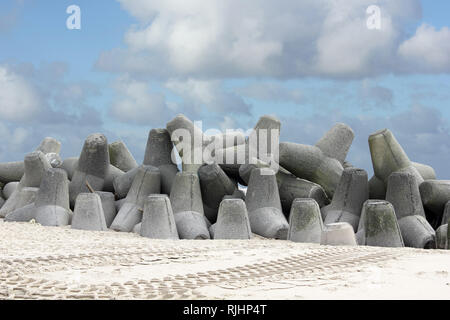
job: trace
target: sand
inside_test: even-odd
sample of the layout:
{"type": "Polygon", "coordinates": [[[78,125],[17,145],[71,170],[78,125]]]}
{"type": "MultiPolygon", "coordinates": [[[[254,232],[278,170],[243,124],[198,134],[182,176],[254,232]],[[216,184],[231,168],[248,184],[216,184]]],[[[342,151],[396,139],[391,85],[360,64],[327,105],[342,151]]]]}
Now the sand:
{"type": "Polygon", "coordinates": [[[32,223],[7,223],[0,219],[0,299],[264,299],[450,299],[450,251],[384,248],[372,247],[332,247],[255,238],[247,241],[184,241],[164,241],[147,239],[131,233],[99,232],[72,230],[68,227],[61,228],[45,227],[32,223]]]}

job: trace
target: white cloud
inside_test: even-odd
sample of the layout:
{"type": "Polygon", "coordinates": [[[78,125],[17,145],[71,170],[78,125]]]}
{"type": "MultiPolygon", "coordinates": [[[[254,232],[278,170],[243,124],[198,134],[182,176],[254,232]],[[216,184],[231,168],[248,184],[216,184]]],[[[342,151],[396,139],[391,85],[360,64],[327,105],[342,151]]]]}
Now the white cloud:
{"type": "Polygon", "coordinates": [[[215,80],[205,80],[189,79],[185,81],[172,79],[166,83],[166,87],[178,95],[183,98],[185,104],[184,109],[188,112],[197,115],[201,114],[205,110],[214,112],[220,114],[250,114],[250,105],[246,104],[241,97],[232,92],[225,90],[222,86],[222,82],[215,80]]]}
{"type": "MultiPolygon", "coordinates": [[[[126,10],[140,21],[140,25],[131,27],[125,36],[126,49],[115,49],[101,53],[96,65],[101,70],[132,73],[167,78],[236,78],[259,77],[294,78],[309,76],[348,78],[360,78],[388,73],[417,72],[416,64],[408,64],[408,68],[404,68],[406,56],[400,46],[416,46],[418,36],[421,43],[436,43],[438,39],[447,40],[446,31],[424,33],[420,27],[415,36],[408,41],[407,34],[411,23],[416,23],[421,15],[420,0],[309,0],[301,1],[281,0],[276,2],[268,0],[211,0],[207,1],[193,0],[182,1],[170,0],[118,0],[126,10]],[[381,30],[368,30],[366,23],[368,17],[366,10],[371,4],[381,7],[381,30]]],[[[429,58],[422,61],[421,72],[434,72],[441,67],[447,49],[443,48],[429,58]]],[[[441,42],[437,48],[445,47],[441,42]]]]}
{"type": "Polygon", "coordinates": [[[423,23],[417,30],[414,36],[402,43],[398,50],[399,54],[407,63],[407,67],[412,68],[418,71],[450,72],[450,30],[448,27],[444,27],[439,30],[437,30],[432,26],[423,23]]]}
{"type": "Polygon", "coordinates": [[[139,81],[126,77],[122,77],[115,81],[114,86],[118,94],[118,100],[111,105],[110,114],[117,120],[122,122],[146,125],[158,124],[161,125],[168,113],[168,108],[163,94],[151,92],[149,87],[146,82],[139,81]]]}
{"type": "Polygon", "coordinates": [[[297,89],[290,89],[286,87],[281,83],[270,81],[272,82],[257,82],[251,83],[247,85],[236,89],[236,92],[244,96],[255,99],[260,100],[272,101],[279,102],[291,102],[297,104],[301,104],[304,100],[304,96],[301,90],[297,89]]]}
{"type": "Polygon", "coordinates": [[[38,113],[41,102],[41,98],[38,92],[34,86],[28,82],[21,76],[10,70],[5,66],[0,66],[0,118],[4,120],[17,122],[20,121],[25,121],[30,119],[38,113]]]}

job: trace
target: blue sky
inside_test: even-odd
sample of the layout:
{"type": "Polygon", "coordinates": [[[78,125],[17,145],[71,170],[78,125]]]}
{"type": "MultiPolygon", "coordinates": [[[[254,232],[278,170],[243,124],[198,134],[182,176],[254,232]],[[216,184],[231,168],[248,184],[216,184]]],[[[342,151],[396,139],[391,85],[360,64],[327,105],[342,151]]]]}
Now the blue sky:
{"type": "Polygon", "coordinates": [[[274,114],[282,120],[282,139],[312,145],[335,122],[345,122],[354,129],[356,136],[347,160],[372,173],[367,139],[369,134],[384,127],[390,128],[412,160],[433,165],[441,179],[450,179],[450,60],[449,1],[384,0],[296,1],[211,1],[191,0],[187,1],[93,0],[7,0],[0,3],[0,131],[6,142],[0,148],[0,161],[19,160],[46,136],[54,136],[63,142],[62,156],[75,156],[80,152],[84,138],[92,132],[105,132],[110,142],[123,138],[138,160],[142,161],[148,130],[163,126],[178,113],[185,113],[193,120],[203,120],[205,128],[251,128],[262,114],[274,114]],[[367,30],[365,8],[374,3],[381,8],[382,30],[367,30]],[[81,30],[68,30],[66,8],[73,3],[81,8],[81,30]]]}

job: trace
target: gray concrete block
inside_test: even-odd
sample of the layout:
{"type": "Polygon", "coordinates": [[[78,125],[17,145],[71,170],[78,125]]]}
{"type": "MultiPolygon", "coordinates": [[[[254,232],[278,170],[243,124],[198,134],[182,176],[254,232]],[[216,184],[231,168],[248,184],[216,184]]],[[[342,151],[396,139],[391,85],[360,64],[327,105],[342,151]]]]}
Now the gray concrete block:
{"type": "Polygon", "coordinates": [[[232,180],[228,177],[218,164],[205,164],[199,168],[198,173],[202,195],[202,199],[205,206],[209,208],[209,210],[204,212],[206,216],[213,224],[216,220],[219,207],[222,200],[225,195],[232,195],[236,189],[236,187],[232,180]]]}
{"type": "Polygon", "coordinates": [[[126,197],[130,189],[134,179],[139,170],[140,167],[137,167],[114,179],[113,184],[115,192],[116,198],[121,199],[126,197]]]}
{"type": "Polygon", "coordinates": [[[369,195],[368,179],[366,171],[358,168],[346,168],[343,173],[330,205],[322,208],[321,212],[325,224],[329,224],[339,222],[346,222],[353,226],[355,232],[357,231],[362,208],[365,201],[368,199],[369,195]]]}
{"type": "Polygon", "coordinates": [[[19,182],[10,182],[6,184],[3,189],[2,192],[5,199],[5,200],[9,199],[11,195],[12,195],[19,185],[19,182]]]}
{"type": "Polygon", "coordinates": [[[109,228],[113,221],[117,213],[116,208],[115,202],[115,198],[113,193],[109,192],[96,191],[96,192],[100,197],[102,204],[103,211],[105,216],[105,222],[107,227],[109,228]]]}
{"type": "Polygon", "coordinates": [[[17,206],[18,194],[23,188],[28,187],[39,187],[41,182],[42,177],[45,171],[51,167],[47,159],[44,154],[40,151],[35,151],[25,156],[24,162],[25,170],[24,174],[21,179],[16,189],[13,193],[8,199],[5,203],[0,210],[0,217],[4,217],[11,212],[18,208],[17,206]]]}
{"type": "Polygon", "coordinates": [[[422,183],[419,186],[420,193],[423,204],[425,208],[433,213],[437,216],[442,216],[446,204],[450,199],[450,180],[427,180],[422,183]]]}
{"type": "Polygon", "coordinates": [[[417,170],[424,180],[435,180],[436,178],[436,174],[434,168],[428,165],[415,162],[412,162],[412,164],[417,170]]]}
{"type": "Polygon", "coordinates": [[[432,249],[436,248],[436,237],[434,229],[430,225],[426,219],[422,216],[416,215],[404,217],[398,220],[399,226],[401,231],[405,246],[409,247],[427,249],[432,249]]]}
{"type": "Polygon", "coordinates": [[[360,226],[358,230],[358,237],[362,237],[359,244],[362,245],[384,247],[403,247],[404,245],[403,239],[392,204],[387,201],[379,200],[369,200],[364,203],[360,226]]]}
{"type": "Polygon", "coordinates": [[[140,236],[156,239],[179,239],[178,233],[170,201],[167,195],[151,195],[145,200],[144,211],[140,231],[140,236]]]}
{"type": "Polygon", "coordinates": [[[171,139],[177,150],[181,158],[182,162],[183,171],[197,173],[198,169],[203,163],[203,158],[204,136],[201,129],[194,125],[194,123],[185,116],[180,114],[167,123],[166,127],[171,137],[171,139]],[[186,148],[182,147],[186,144],[186,148]]]}
{"type": "Polygon", "coordinates": [[[325,156],[336,159],[343,165],[345,160],[354,138],[354,133],[352,129],[347,125],[343,123],[337,123],[316,143],[316,147],[317,147],[323,152],[325,156]]]}
{"type": "Polygon", "coordinates": [[[381,200],[385,200],[386,192],[386,186],[384,182],[376,176],[372,176],[372,177],[369,181],[369,198],[372,199],[381,200]]]}
{"type": "Polygon", "coordinates": [[[241,239],[246,240],[251,238],[252,234],[246,206],[244,201],[240,199],[225,199],[220,204],[216,225],[213,229],[214,239],[241,239]]]}
{"type": "Polygon", "coordinates": [[[173,152],[177,152],[173,145],[169,132],[165,129],[152,129],[149,133],[146,148],[144,160],[143,164],[157,167],[160,171],[161,175],[161,192],[165,194],[170,195],[171,188],[176,175],[179,171],[177,165],[172,160],[172,156],[173,152]]]}
{"type": "Polygon", "coordinates": [[[321,241],[321,245],[338,246],[356,246],[357,244],[355,234],[352,226],[345,222],[336,223],[330,224],[325,226],[324,230],[322,232],[321,241]]]}
{"type": "Polygon", "coordinates": [[[139,167],[135,159],[123,141],[117,141],[112,143],[108,146],[111,165],[115,166],[124,172],[128,172],[134,168],[139,167]]]}
{"type": "Polygon", "coordinates": [[[289,229],[287,239],[294,242],[311,243],[320,243],[323,229],[324,228],[319,206],[314,199],[295,199],[292,205],[289,221],[289,229]]]}
{"type": "Polygon", "coordinates": [[[106,231],[107,229],[105,218],[101,201],[100,196],[96,193],[80,193],[76,200],[74,212],[72,220],[72,229],[86,230],[99,231],[106,231]]]}
{"type": "Polygon", "coordinates": [[[279,157],[281,166],[299,178],[307,180],[321,185],[330,199],[332,197],[341,177],[343,170],[342,164],[338,160],[325,156],[323,152],[318,148],[314,146],[303,145],[294,143],[280,143],[280,152],[279,157]]]}
{"type": "Polygon", "coordinates": [[[89,191],[86,185],[86,180],[95,191],[102,191],[104,187],[110,164],[107,139],[103,134],[92,134],[86,139],[77,164],[77,167],[74,172],[69,187],[69,193],[71,206],[73,206],[79,193],[87,193],[89,191]]]}
{"type": "Polygon", "coordinates": [[[383,129],[372,134],[369,138],[369,144],[371,155],[374,172],[375,177],[376,176],[387,186],[388,179],[391,173],[399,171],[412,173],[419,184],[423,182],[423,178],[414,166],[401,146],[395,138],[391,131],[387,129],[383,129]]]}
{"type": "Polygon", "coordinates": [[[160,194],[160,172],[156,167],[143,165],[139,167],[138,171],[134,179],[125,201],[112,223],[110,228],[117,231],[130,232],[134,226],[142,220],[142,214],[144,207],[144,203],[147,197],[151,194],[160,194]]]}
{"type": "Polygon", "coordinates": [[[257,168],[252,171],[246,195],[246,204],[252,232],[267,238],[286,239],[289,226],[287,221],[282,211],[280,199],[275,174],[272,170],[265,168],[257,168]]]}
{"type": "Polygon", "coordinates": [[[448,224],[442,224],[436,231],[436,248],[439,249],[444,250],[449,248],[448,245],[448,224]]]}
{"type": "Polygon", "coordinates": [[[418,215],[425,217],[425,212],[422,203],[418,185],[414,175],[406,172],[394,172],[389,176],[387,188],[386,199],[388,201],[393,205],[397,218],[400,219],[407,216],[418,215]]]}
{"type": "Polygon", "coordinates": [[[171,192],[170,199],[175,219],[178,232],[180,239],[209,239],[210,237],[204,213],[199,179],[197,173],[187,172],[179,172],[176,176],[171,192]]]}

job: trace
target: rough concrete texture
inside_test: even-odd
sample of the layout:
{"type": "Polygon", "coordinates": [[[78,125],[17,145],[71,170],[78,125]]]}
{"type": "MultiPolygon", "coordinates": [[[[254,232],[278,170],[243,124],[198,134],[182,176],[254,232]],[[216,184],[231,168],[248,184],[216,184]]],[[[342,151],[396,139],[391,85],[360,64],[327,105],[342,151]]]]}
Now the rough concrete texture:
{"type": "Polygon", "coordinates": [[[203,204],[210,209],[204,213],[210,222],[215,223],[217,219],[217,216],[220,204],[224,196],[231,195],[236,191],[236,187],[232,180],[228,177],[218,164],[205,164],[199,168],[198,173],[202,195],[203,204]]]}
{"type": "Polygon", "coordinates": [[[374,175],[382,181],[386,187],[387,185],[388,179],[391,173],[398,171],[408,172],[414,175],[418,184],[422,183],[423,179],[419,172],[412,164],[412,163],[401,146],[395,138],[391,131],[387,129],[383,129],[372,134],[369,138],[369,144],[374,172],[374,175]]]}
{"type": "Polygon", "coordinates": [[[139,167],[137,167],[116,178],[113,180],[113,184],[115,192],[116,197],[119,199],[125,198],[127,195],[130,189],[134,179],[139,170],[139,167]]]}
{"type": "Polygon", "coordinates": [[[434,168],[428,165],[415,162],[412,162],[412,164],[417,170],[424,180],[435,180],[437,176],[436,175],[434,168]]]}
{"type": "MultiPolygon", "coordinates": [[[[278,151],[281,126],[281,122],[274,116],[265,115],[260,117],[252,132],[250,133],[248,143],[250,143],[251,147],[257,150],[257,158],[267,162],[272,159],[271,155],[277,155],[278,151]]],[[[275,161],[278,159],[274,159],[275,161]]]]}
{"type": "Polygon", "coordinates": [[[156,239],[179,239],[178,233],[170,201],[167,195],[150,195],[145,202],[143,216],[140,231],[140,236],[156,239]]]}
{"type": "Polygon", "coordinates": [[[109,228],[113,221],[117,213],[115,202],[115,197],[113,193],[109,192],[96,191],[96,192],[100,197],[102,204],[103,211],[104,213],[106,226],[109,228]]]}
{"type": "Polygon", "coordinates": [[[437,216],[442,216],[446,204],[450,199],[450,180],[427,180],[420,184],[419,188],[422,201],[425,208],[429,210],[437,216]]]}
{"type": "Polygon", "coordinates": [[[448,201],[445,206],[444,209],[444,210],[440,225],[448,224],[450,221],[450,201],[448,201]]]}
{"type": "Polygon", "coordinates": [[[130,232],[134,226],[142,220],[142,215],[145,199],[151,194],[160,194],[160,173],[158,168],[151,166],[140,166],[129,191],[125,202],[117,214],[110,227],[112,229],[117,231],[130,232]]]}
{"type": "Polygon", "coordinates": [[[436,231],[436,248],[444,250],[445,249],[449,249],[448,242],[448,224],[442,224],[436,231]]]}
{"type": "Polygon", "coordinates": [[[39,190],[35,203],[36,213],[35,221],[42,225],[47,226],[60,226],[69,224],[70,215],[69,196],[69,183],[66,172],[63,169],[55,168],[47,169],[43,176],[39,190]]]}
{"type": "MultiPolygon", "coordinates": [[[[323,188],[319,185],[310,181],[298,178],[282,167],[280,166],[276,176],[282,207],[285,214],[288,218],[292,203],[297,198],[311,198],[317,201],[320,207],[322,207],[329,204],[329,200],[323,188]]],[[[270,166],[268,164],[258,159],[253,159],[254,163],[242,165],[239,169],[239,173],[242,179],[245,183],[247,185],[252,170],[256,168],[266,168],[270,166]]]]}
{"type": "Polygon", "coordinates": [[[112,143],[108,146],[110,159],[110,163],[114,166],[125,172],[127,172],[134,168],[139,167],[136,161],[131,153],[123,141],[117,141],[112,143]]]}
{"type": "Polygon", "coordinates": [[[272,170],[265,168],[257,168],[252,170],[246,196],[246,203],[252,232],[267,238],[286,239],[288,230],[288,223],[282,211],[280,199],[275,174],[272,170]]]}
{"type": "Polygon", "coordinates": [[[319,206],[314,199],[295,199],[292,205],[289,221],[289,229],[287,239],[294,242],[315,243],[320,243],[323,229],[324,228],[319,206]]]}
{"type": "Polygon", "coordinates": [[[353,226],[355,232],[357,231],[362,208],[364,203],[369,197],[368,177],[366,171],[358,168],[346,168],[343,173],[332,200],[331,204],[322,208],[321,212],[325,224],[329,224],[339,222],[346,222],[353,226]]]}
{"type": "Polygon", "coordinates": [[[228,199],[240,199],[245,201],[246,196],[244,192],[241,190],[237,189],[232,193],[234,194],[229,195],[225,195],[223,198],[223,200],[228,199]]]}
{"type": "Polygon", "coordinates": [[[73,218],[71,227],[74,229],[98,231],[106,231],[107,229],[105,218],[101,201],[100,196],[96,193],[82,193],[78,195],[76,200],[73,218]]]}
{"type": "Polygon", "coordinates": [[[322,232],[321,241],[321,245],[338,246],[356,246],[357,244],[355,234],[352,226],[345,222],[336,223],[330,224],[325,226],[322,232]]]}
{"type": "Polygon", "coordinates": [[[201,191],[199,179],[197,173],[187,172],[180,172],[176,175],[170,196],[170,200],[172,207],[178,232],[180,239],[209,239],[210,235],[204,213],[201,191]]]}
{"type": "Polygon", "coordinates": [[[30,220],[35,218],[35,208],[34,203],[39,190],[38,188],[26,187],[19,191],[17,201],[17,209],[7,214],[5,218],[5,221],[25,222],[29,222],[30,220]]]}
{"type": "Polygon", "coordinates": [[[427,249],[431,249],[436,248],[435,230],[433,229],[425,218],[425,217],[418,215],[408,216],[402,218],[398,220],[399,226],[401,231],[405,246],[409,247],[427,249]]]}
{"type": "Polygon", "coordinates": [[[103,134],[92,134],[86,139],[77,164],[77,167],[74,172],[69,187],[69,193],[71,206],[73,206],[79,193],[85,193],[90,192],[85,182],[88,182],[94,191],[102,191],[105,184],[105,179],[107,175],[110,164],[107,139],[103,134]]]}
{"type": "Polygon", "coordinates": [[[286,142],[284,143],[280,143],[279,153],[280,165],[299,178],[305,179],[318,184],[323,187],[328,197],[332,199],[332,197],[341,177],[343,170],[342,164],[337,160],[326,156],[318,147],[286,142]]]}
{"type": "Polygon", "coordinates": [[[323,152],[325,156],[336,159],[343,165],[345,160],[354,138],[354,133],[352,129],[347,125],[343,123],[337,123],[316,143],[316,147],[317,147],[323,152]]]}
{"type": "Polygon", "coordinates": [[[247,240],[251,238],[252,234],[248,215],[245,203],[242,199],[226,199],[221,202],[217,219],[217,223],[215,224],[214,228],[210,227],[213,231],[213,235],[214,239],[240,239],[247,240]]]}
{"type": "Polygon", "coordinates": [[[5,199],[6,200],[10,198],[10,197],[14,192],[17,188],[19,184],[19,182],[10,182],[6,184],[3,189],[2,192],[5,199]]]}
{"type": "Polygon", "coordinates": [[[169,132],[165,129],[152,129],[149,134],[146,147],[143,165],[151,165],[156,167],[160,170],[161,176],[161,192],[165,194],[170,195],[171,188],[176,175],[179,170],[176,164],[172,160],[174,148],[169,132]]]}
{"type": "Polygon", "coordinates": [[[40,151],[36,151],[27,155],[24,160],[25,171],[16,189],[13,193],[8,199],[5,203],[0,210],[0,217],[4,217],[11,212],[18,209],[17,204],[18,193],[25,187],[39,187],[41,182],[42,177],[45,171],[51,167],[47,159],[44,154],[40,151]]]}
{"type": "Polygon", "coordinates": [[[182,161],[183,171],[197,173],[198,168],[203,164],[203,159],[202,159],[204,143],[204,136],[202,130],[199,128],[190,120],[185,116],[180,114],[165,125],[173,143],[177,149],[182,161]],[[185,149],[182,145],[186,145],[185,149]]]}
{"type": "Polygon", "coordinates": [[[52,168],[57,168],[61,167],[62,163],[62,160],[59,154],[55,153],[47,153],[49,154],[45,154],[52,168]]]}
{"type": "Polygon", "coordinates": [[[364,203],[362,213],[360,226],[358,229],[358,236],[361,240],[360,245],[384,247],[403,247],[404,244],[402,236],[392,204],[387,201],[379,200],[369,200],[364,203]]]}
{"type": "Polygon", "coordinates": [[[414,175],[407,172],[394,172],[389,176],[387,188],[386,199],[388,201],[393,205],[397,218],[400,219],[407,216],[418,215],[425,217],[425,212],[422,203],[418,185],[414,175]]]}

